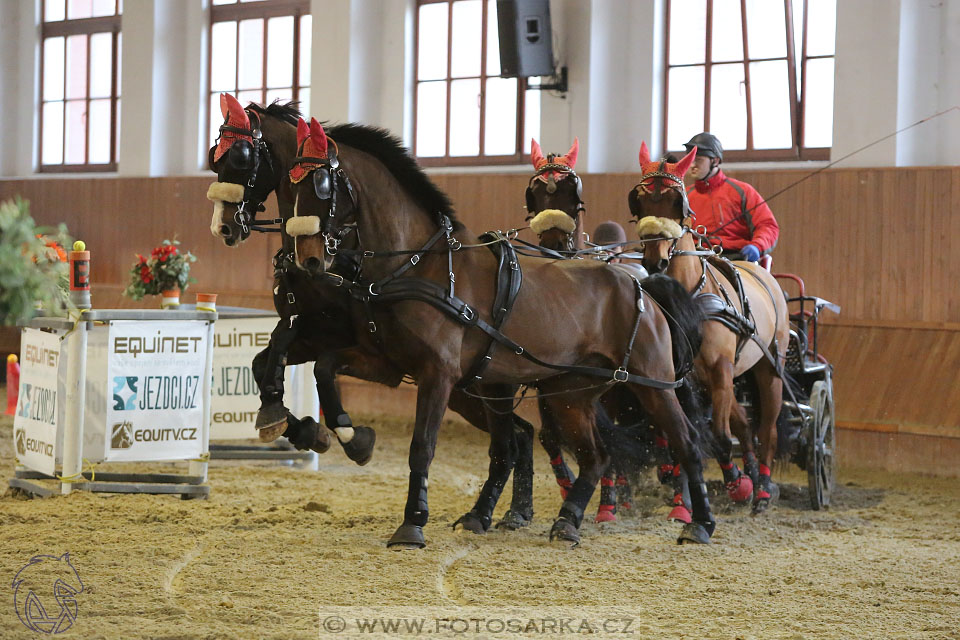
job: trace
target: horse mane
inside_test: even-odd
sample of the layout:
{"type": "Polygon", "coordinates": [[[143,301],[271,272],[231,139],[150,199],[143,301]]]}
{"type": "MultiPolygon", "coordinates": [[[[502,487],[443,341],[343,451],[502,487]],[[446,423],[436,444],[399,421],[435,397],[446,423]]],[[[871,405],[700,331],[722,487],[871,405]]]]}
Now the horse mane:
{"type": "Polygon", "coordinates": [[[423,171],[400,140],[383,128],[353,123],[347,123],[332,126],[326,130],[327,134],[339,144],[344,144],[374,156],[385,166],[407,192],[426,210],[431,213],[439,212],[447,216],[457,229],[462,226],[455,216],[452,203],[447,195],[435,185],[423,171]]]}
{"type": "Polygon", "coordinates": [[[279,99],[275,99],[272,103],[265,107],[253,102],[249,103],[246,108],[255,112],[261,115],[268,115],[290,124],[296,126],[302,115],[299,109],[299,101],[290,101],[286,103],[281,103],[279,99]]]}

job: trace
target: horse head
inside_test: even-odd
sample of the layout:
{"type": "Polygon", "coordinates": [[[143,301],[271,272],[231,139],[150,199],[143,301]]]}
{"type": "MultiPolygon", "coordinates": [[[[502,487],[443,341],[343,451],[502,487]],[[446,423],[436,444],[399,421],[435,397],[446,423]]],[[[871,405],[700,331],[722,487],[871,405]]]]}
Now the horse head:
{"type": "MultiPolygon", "coordinates": [[[[220,129],[220,135],[208,155],[208,167],[218,175],[218,180],[210,186],[207,196],[215,205],[210,230],[228,246],[235,246],[249,237],[251,230],[257,228],[256,213],[265,210],[265,202],[271,193],[280,188],[285,168],[289,166],[295,153],[295,129],[290,121],[292,114],[299,116],[294,103],[283,105],[275,103],[266,108],[251,103],[245,110],[231,94],[221,94],[220,101],[224,122],[220,129]]],[[[278,201],[283,209],[283,203],[278,193],[278,201]]]]}
{"type": "Polygon", "coordinates": [[[312,117],[309,126],[301,117],[297,126],[297,153],[289,173],[289,177],[294,200],[293,216],[286,221],[285,231],[293,240],[294,255],[297,266],[313,274],[329,269],[340,245],[351,229],[348,222],[356,210],[356,195],[352,185],[340,163],[339,152],[336,142],[327,137],[321,124],[312,117]]]}
{"type": "Polygon", "coordinates": [[[531,228],[539,236],[539,244],[547,249],[571,251],[580,245],[576,230],[582,226],[580,215],[584,210],[582,198],[582,181],[574,170],[580,146],[576,137],[568,153],[560,156],[551,154],[544,158],[540,145],[533,139],[531,159],[535,172],[529,182],[525,193],[526,207],[531,228]]]}
{"type": "Polygon", "coordinates": [[[689,228],[696,215],[690,210],[683,181],[683,177],[696,156],[696,146],[678,162],[672,163],[666,160],[652,161],[646,143],[643,141],[639,154],[641,170],[641,180],[627,196],[631,213],[638,221],[636,228],[637,234],[643,241],[643,265],[649,273],[660,273],[668,268],[670,258],[685,230],[689,228]]]}

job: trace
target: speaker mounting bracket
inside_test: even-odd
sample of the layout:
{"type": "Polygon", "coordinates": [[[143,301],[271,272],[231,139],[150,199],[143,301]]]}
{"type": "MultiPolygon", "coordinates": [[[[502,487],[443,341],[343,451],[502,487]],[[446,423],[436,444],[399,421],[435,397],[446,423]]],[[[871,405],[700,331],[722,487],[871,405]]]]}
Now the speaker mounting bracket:
{"type": "Polygon", "coordinates": [[[548,84],[532,85],[528,85],[528,90],[540,90],[544,91],[549,90],[565,93],[568,91],[568,71],[567,66],[563,66],[559,69],[559,73],[556,73],[549,78],[554,81],[548,84]]]}

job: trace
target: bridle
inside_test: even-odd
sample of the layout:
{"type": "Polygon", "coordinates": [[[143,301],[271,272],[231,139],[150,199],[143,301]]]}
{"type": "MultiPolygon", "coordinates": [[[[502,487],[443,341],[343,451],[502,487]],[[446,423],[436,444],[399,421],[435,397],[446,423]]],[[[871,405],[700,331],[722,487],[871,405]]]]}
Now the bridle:
{"type": "MultiPolygon", "coordinates": [[[[328,137],[329,145],[326,158],[298,155],[294,160],[294,166],[301,164],[309,166],[307,173],[312,173],[314,192],[320,201],[331,201],[327,216],[321,228],[325,251],[331,256],[337,255],[344,236],[356,227],[353,225],[345,225],[335,228],[337,215],[337,194],[341,184],[345,187],[350,197],[352,208],[357,208],[356,193],[348,176],[339,162],[337,143],[328,137]]],[[[303,143],[297,153],[303,153],[303,143]]]]}
{"type": "Polygon", "coordinates": [[[260,116],[254,111],[246,110],[252,126],[248,129],[228,124],[229,118],[219,127],[218,144],[225,131],[242,137],[232,143],[226,154],[226,161],[233,167],[239,169],[247,169],[248,173],[243,185],[243,196],[234,215],[234,221],[241,229],[244,236],[248,236],[251,230],[261,232],[280,232],[281,218],[266,219],[257,219],[255,214],[265,210],[264,202],[277,185],[269,185],[260,192],[256,187],[256,180],[264,162],[271,176],[277,176],[276,169],[268,146],[262,137],[260,116]]]}
{"type": "MultiPolygon", "coordinates": [[[[529,220],[538,213],[533,193],[533,188],[537,180],[546,183],[547,193],[554,193],[556,189],[556,180],[543,177],[549,173],[561,173],[560,180],[570,177],[574,179],[576,187],[576,208],[573,214],[569,214],[575,223],[579,222],[580,213],[586,210],[582,198],[582,181],[573,168],[565,164],[552,162],[555,156],[550,154],[547,162],[539,167],[529,181],[525,193],[526,208],[528,213],[527,220],[529,220]]],[[[575,247],[575,241],[574,234],[567,234],[567,251],[573,251],[575,247]]]]}

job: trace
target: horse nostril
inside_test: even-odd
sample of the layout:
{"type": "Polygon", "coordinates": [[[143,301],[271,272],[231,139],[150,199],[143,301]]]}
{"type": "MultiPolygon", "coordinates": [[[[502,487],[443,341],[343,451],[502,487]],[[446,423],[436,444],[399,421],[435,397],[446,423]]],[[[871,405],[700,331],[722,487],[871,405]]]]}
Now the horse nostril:
{"type": "Polygon", "coordinates": [[[304,266],[308,271],[312,273],[316,273],[321,268],[322,262],[316,257],[310,257],[304,262],[304,266]]]}
{"type": "Polygon", "coordinates": [[[231,230],[229,226],[230,225],[223,224],[220,228],[220,232],[221,236],[226,237],[230,237],[231,235],[231,230]]]}
{"type": "Polygon", "coordinates": [[[663,272],[668,268],[669,264],[669,259],[663,258],[658,261],[657,266],[657,272],[663,272]]]}

